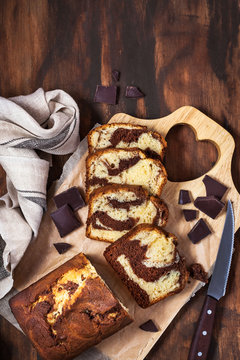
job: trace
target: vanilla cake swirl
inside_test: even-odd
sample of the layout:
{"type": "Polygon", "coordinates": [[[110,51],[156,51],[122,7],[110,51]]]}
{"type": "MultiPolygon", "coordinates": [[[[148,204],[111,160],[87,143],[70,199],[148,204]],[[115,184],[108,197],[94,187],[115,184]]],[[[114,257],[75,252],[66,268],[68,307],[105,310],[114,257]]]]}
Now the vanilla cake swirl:
{"type": "Polygon", "coordinates": [[[165,168],[159,160],[147,158],[145,154],[140,149],[107,149],[103,150],[100,150],[91,155],[88,156],[86,162],[86,198],[88,202],[90,193],[95,189],[108,184],[117,184],[140,185],[147,189],[149,193],[156,196],[160,196],[163,187],[167,180],[167,174],[165,168]]]}
{"type": "Polygon", "coordinates": [[[104,255],[106,259],[117,273],[132,294],[136,301],[141,307],[145,308],[171,295],[178,293],[184,288],[188,278],[188,272],[186,268],[184,259],[181,258],[176,248],[177,242],[177,238],[172,234],[166,232],[160,228],[146,224],[141,224],[136,227],[114,243],[105,249],[104,255]]]}
{"type": "Polygon", "coordinates": [[[88,217],[87,221],[86,236],[92,239],[113,242],[125,234],[135,226],[141,223],[147,223],[159,226],[165,226],[168,218],[168,208],[162,200],[148,194],[148,191],[139,186],[127,185],[118,185],[109,185],[94,191],[90,196],[88,217]]]}
{"type": "Polygon", "coordinates": [[[100,126],[94,129],[88,134],[88,138],[89,152],[92,153],[100,149],[112,148],[138,148],[145,152],[148,157],[156,158],[162,160],[164,156],[167,144],[164,138],[157,132],[149,131],[147,127],[143,126],[124,123],[112,123],[100,126]]]}

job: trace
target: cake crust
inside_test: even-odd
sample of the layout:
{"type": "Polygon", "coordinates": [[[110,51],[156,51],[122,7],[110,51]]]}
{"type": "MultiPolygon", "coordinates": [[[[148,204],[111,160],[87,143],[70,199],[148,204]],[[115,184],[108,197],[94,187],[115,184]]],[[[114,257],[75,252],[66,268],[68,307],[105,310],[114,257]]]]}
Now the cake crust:
{"type": "Polygon", "coordinates": [[[151,131],[145,126],[138,125],[127,123],[112,123],[103,125],[91,130],[88,135],[88,141],[89,153],[92,153],[100,149],[104,149],[113,147],[116,148],[134,148],[136,147],[145,152],[145,154],[149,157],[158,159],[162,161],[164,157],[166,150],[167,145],[166,141],[163,136],[156,132],[151,131]]]}
{"type": "Polygon", "coordinates": [[[22,329],[29,337],[31,341],[43,359],[53,360],[72,359],[78,355],[84,350],[100,342],[101,340],[114,333],[132,321],[129,315],[99,276],[94,268],[84,254],[80,253],[67,262],[32,285],[19,293],[10,299],[10,306],[13,313],[20,325],[22,329]]]}
{"type": "Polygon", "coordinates": [[[167,297],[175,294],[181,291],[185,286],[189,275],[186,266],[184,258],[180,256],[176,248],[177,244],[177,238],[172,234],[167,232],[162,229],[152,225],[144,224],[140,224],[114,243],[107,247],[104,252],[104,256],[134,297],[139,306],[145,308],[167,297]],[[148,233],[152,234],[153,232],[168,239],[171,244],[171,250],[168,255],[166,252],[164,255],[168,259],[159,266],[159,260],[154,262],[154,257],[148,254],[151,246],[146,234],[148,233]],[[161,279],[166,280],[173,274],[178,274],[176,283],[164,292],[159,291],[157,288],[161,279]],[[153,290],[157,293],[153,296],[151,290],[147,291],[148,288],[153,290]],[[142,234],[143,244],[140,240],[142,234]]]}
{"type": "Polygon", "coordinates": [[[148,191],[140,186],[128,185],[120,185],[114,184],[112,185],[108,185],[93,191],[90,196],[86,232],[86,236],[92,239],[103,241],[114,242],[128,231],[140,223],[148,223],[163,227],[167,224],[168,216],[168,209],[165,203],[160,199],[149,195],[148,191]]]}

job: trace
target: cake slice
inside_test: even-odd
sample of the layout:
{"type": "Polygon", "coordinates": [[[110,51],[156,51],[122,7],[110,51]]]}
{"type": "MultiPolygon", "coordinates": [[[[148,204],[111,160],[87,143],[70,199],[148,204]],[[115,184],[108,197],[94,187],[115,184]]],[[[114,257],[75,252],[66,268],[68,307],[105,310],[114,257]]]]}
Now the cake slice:
{"type": "Polygon", "coordinates": [[[90,346],[97,344],[103,339],[116,332],[132,321],[125,307],[120,303],[97,273],[95,269],[83,253],[81,253],[76,256],[29,287],[19,293],[10,299],[10,306],[13,313],[19,324],[39,353],[42,359],[51,360],[73,359],[90,346]]]}
{"type": "Polygon", "coordinates": [[[162,200],[148,194],[148,191],[139,186],[127,185],[118,185],[109,185],[95,190],[90,196],[88,217],[87,221],[86,236],[92,239],[113,242],[125,234],[135,226],[142,223],[153,224],[159,226],[165,226],[168,218],[168,208],[162,200]]]}
{"type": "Polygon", "coordinates": [[[106,259],[117,273],[132,294],[138,304],[143,308],[147,307],[171,295],[178,293],[184,288],[188,278],[188,272],[183,258],[181,258],[176,248],[177,242],[177,238],[172,234],[166,232],[160,228],[152,225],[142,224],[136,227],[114,243],[105,249],[104,255],[106,259]]]}
{"type": "Polygon", "coordinates": [[[147,127],[143,126],[124,123],[113,123],[109,124],[103,125],[92,130],[88,135],[88,140],[89,152],[92,153],[99,149],[114,148],[138,148],[145,152],[148,157],[156,158],[162,160],[164,156],[167,144],[164,138],[157,132],[149,131],[147,127]]]}
{"type": "Polygon", "coordinates": [[[165,168],[159,160],[147,158],[145,154],[140,149],[107,149],[103,150],[100,150],[87,157],[86,164],[86,197],[88,202],[90,193],[95,189],[108,184],[117,184],[140,185],[147,189],[150,194],[160,196],[163,187],[167,180],[167,174],[165,168]]]}

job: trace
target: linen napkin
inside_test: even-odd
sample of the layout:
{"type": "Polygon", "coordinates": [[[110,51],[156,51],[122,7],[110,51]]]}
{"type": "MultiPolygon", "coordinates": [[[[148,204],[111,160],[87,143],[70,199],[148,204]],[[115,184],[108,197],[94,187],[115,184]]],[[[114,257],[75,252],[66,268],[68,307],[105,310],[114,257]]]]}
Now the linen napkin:
{"type": "Polygon", "coordinates": [[[41,88],[29,95],[16,97],[7,99],[0,96],[0,164],[6,172],[7,193],[0,198],[0,298],[10,291],[13,284],[13,271],[21,259],[30,241],[34,241],[37,235],[43,212],[46,207],[46,189],[49,167],[49,163],[43,153],[62,155],[74,152],[79,143],[79,109],[72,97],[62,90],[56,90],[45,92],[41,88]]]}

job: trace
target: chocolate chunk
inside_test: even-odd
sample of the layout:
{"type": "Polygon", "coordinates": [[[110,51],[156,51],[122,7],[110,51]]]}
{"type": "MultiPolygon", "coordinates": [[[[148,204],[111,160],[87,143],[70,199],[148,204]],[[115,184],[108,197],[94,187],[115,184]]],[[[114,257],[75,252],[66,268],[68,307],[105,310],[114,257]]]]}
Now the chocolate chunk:
{"type": "Polygon", "coordinates": [[[148,321],[139,326],[139,328],[145,331],[150,332],[156,332],[160,331],[158,329],[152,320],[148,320],[148,321]]]}
{"type": "Polygon", "coordinates": [[[86,205],[77,187],[72,187],[67,190],[57,195],[53,198],[57,208],[59,208],[64,205],[67,204],[71,207],[73,211],[75,211],[85,206],[86,205]]]}
{"type": "Polygon", "coordinates": [[[116,86],[107,86],[97,85],[94,100],[94,102],[101,103],[113,104],[114,105],[116,104],[117,88],[116,86]]]}
{"type": "Polygon", "coordinates": [[[190,194],[189,196],[189,191],[187,190],[180,190],[179,195],[179,197],[178,204],[184,205],[183,204],[191,203],[190,194]]]}
{"type": "Polygon", "coordinates": [[[72,247],[73,246],[67,243],[61,242],[59,243],[55,243],[53,244],[56,249],[57,250],[59,254],[61,254],[65,253],[68,249],[72,247]]]}
{"type": "Polygon", "coordinates": [[[75,216],[69,205],[64,205],[54,212],[50,214],[56,226],[61,237],[63,237],[70,233],[81,226],[81,224],[75,216]]]}
{"type": "Polygon", "coordinates": [[[118,82],[120,78],[120,72],[117,70],[113,70],[112,73],[112,77],[114,81],[118,82]]]}
{"type": "Polygon", "coordinates": [[[195,244],[210,234],[212,233],[203,219],[200,219],[195,225],[192,229],[188,234],[189,239],[195,244]]]}
{"type": "Polygon", "coordinates": [[[220,201],[217,197],[210,195],[212,196],[201,197],[197,197],[199,198],[195,199],[194,204],[196,207],[197,208],[213,219],[217,218],[216,217],[221,211],[224,208],[225,204],[220,201]]]}
{"type": "Polygon", "coordinates": [[[140,98],[145,96],[137,87],[133,86],[127,86],[126,88],[125,97],[130,98],[140,98]]]}
{"type": "Polygon", "coordinates": [[[212,195],[217,197],[220,201],[221,199],[227,190],[228,188],[224,185],[220,183],[212,178],[210,176],[206,175],[203,180],[204,186],[205,184],[206,190],[207,196],[208,196],[212,195]]]}
{"type": "Polygon", "coordinates": [[[182,210],[186,221],[191,221],[195,219],[196,219],[197,215],[197,211],[196,210],[188,209],[184,209],[182,210]]]}
{"type": "Polygon", "coordinates": [[[202,265],[198,263],[193,263],[195,264],[191,264],[188,270],[189,270],[190,276],[194,279],[199,280],[205,283],[209,282],[208,281],[208,276],[207,272],[205,272],[202,265]]]}

